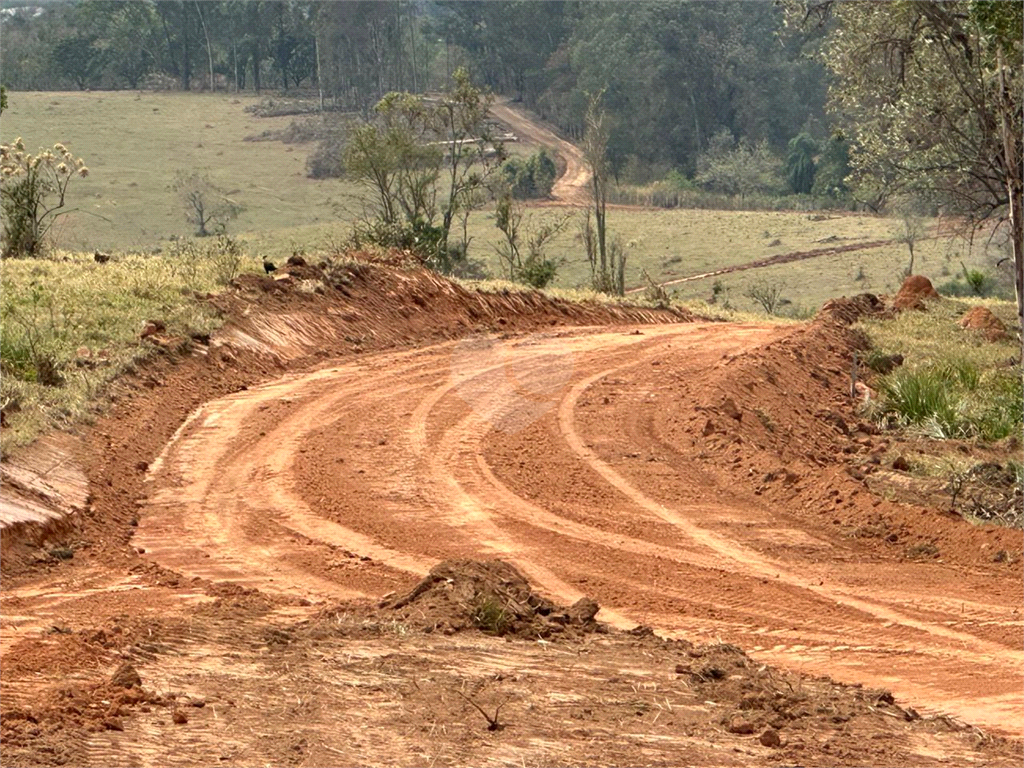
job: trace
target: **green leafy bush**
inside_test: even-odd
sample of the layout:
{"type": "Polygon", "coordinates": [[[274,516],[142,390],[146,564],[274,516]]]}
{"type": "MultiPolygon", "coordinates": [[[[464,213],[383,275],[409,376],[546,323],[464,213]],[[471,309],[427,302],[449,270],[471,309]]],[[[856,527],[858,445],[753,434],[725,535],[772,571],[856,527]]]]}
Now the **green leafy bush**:
{"type": "Polygon", "coordinates": [[[526,159],[514,157],[505,161],[501,168],[502,178],[514,197],[518,199],[549,197],[557,174],[556,165],[544,148],[526,159]]]}

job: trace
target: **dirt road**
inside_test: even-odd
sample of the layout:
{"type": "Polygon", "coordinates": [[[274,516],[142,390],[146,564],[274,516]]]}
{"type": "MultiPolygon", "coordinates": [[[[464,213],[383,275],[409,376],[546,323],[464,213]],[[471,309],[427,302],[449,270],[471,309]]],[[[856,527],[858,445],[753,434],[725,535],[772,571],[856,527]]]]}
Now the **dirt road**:
{"type": "Polygon", "coordinates": [[[507,102],[499,101],[492,105],[490,111],[493,116],[508,125],[520,139],[552,150],[564,163],[565,169],[556,180],[552,190],[551,197],[554,202],[566,205],[587,205],[590,199],[589,194],[590,174],[585,164],[582,152],[579,148],[559,137],[552,131],[539,124],[535,118],[525,114],[507,102]]]}
{"type": "Polygon", "coordinates": [[[539,589],[566,603],[588,594],[604,607],[598,618],[625,627],[641,623],[694,640],[736,643],[764,661],[809,673],[890,689],[922,712],[947,713],[995,731],[1019,736],[1022,705],[1021,584],[1009,571],[1000,579],[982,568],[884,558],[832,526],[829,514],[809,516],[766,501],[735,480],[737,467],[702,463],[700,435],[682,427],[691,410],[688,392],[720,389],[735,356],[763,348],[792,331],[776,326],[687,325],[626,329],[561,331],[505,341],[472,340],[371,357],[276,381],[208,403],[193,414],[149,470],[150,494],[133,541],[153,561],[185,577],[225,581],[312,603],[392,592],[445,558],[498,558],[514,562],[539,589]]]}

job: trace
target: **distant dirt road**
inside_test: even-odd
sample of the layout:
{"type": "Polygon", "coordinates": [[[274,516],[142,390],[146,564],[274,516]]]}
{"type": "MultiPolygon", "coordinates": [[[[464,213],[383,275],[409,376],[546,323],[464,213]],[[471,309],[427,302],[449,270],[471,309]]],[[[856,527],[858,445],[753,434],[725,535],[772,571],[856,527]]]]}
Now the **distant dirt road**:
{"type": "Polygon", "coordinates": [[[559,331],[501,342],[481,340],[445,343],[411,351],[376,355],[310,373],[289,376],[206,404],[192,416],[149,470],[150,495],[133,540],[153,561],[185,576],[225,581],[312,601],[387,594],[446,558],[502,558],[515,564],[543,591],[566,603],[588,594],[604,606],[599,618],[620,626],[646,625],[693,640],[734,642],[762,660],[805,672],[891,689],[913,706],[1019,736],[1022,706],[1021,585],[1009,571],[1004,579],[965,566],[882,558],[830,525],[830,514],[818,520],[766,502],[696,456],[700,436],[679,426],[687,391],[716,391],[729,373],[722,360],[759,350],[794,331],[776,326],[687,324],[632,329],[559,331]]]}
{"type": "Polygon", "coordinates": [[[535,118],[512,106],[507,102],[495,102],[490,109],[492,115],[508,125],[520,139],[551,149],[565,163],[565,170],[555,182],[551,195],[554,202],[566,205],[587,205],[589,201],[589,186],[591,176],[585,164],[582,152],[579,148],[559,137],[553,132],[539,124],[535,118]]]}

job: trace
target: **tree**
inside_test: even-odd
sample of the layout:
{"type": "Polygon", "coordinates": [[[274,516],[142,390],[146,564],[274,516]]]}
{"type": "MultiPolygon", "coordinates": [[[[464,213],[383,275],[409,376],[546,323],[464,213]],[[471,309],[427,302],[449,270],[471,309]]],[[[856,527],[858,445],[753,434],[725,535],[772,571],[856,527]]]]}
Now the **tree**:
{"type": "Polygon", "coordinates": [[[807,133],[801,133],[789,141],[786,162],[786,176],[790,189],[797,194],[810,194],[814,184],[814,178],[817,170],[814,157],[817,151],[817,144],[807,133]]]}
{"type": "Polygon", "coordinates": [[[818,161],[811,193],[817,197],[830,197],[838,199],[844,198],[849,192],[845,179],[850,175],[849,144],[842,132],[834,135],[825,143],[818,161]]]}
{"type": "Polygon", "coordinates": [[[742,199],[754,193],[771,194],[777,192],[780,186],[780,163],[764,141],[754,145],[745,140],[736,141],[728,130],[724,129],[711,138],[707,151],[698,158],[695,181],[711,191],[737,196],[742,199]]]}
{"type": "Polygon", "coordinates": [[[179,197],[184,207],[186,221],[196,227],[196,235],[200,237],[208,236],[219,230],[223,231],[228,221],[238,215],[242,210],[241,206],[228,198],[224,190],[212,183],[208,175],[197,172],[179,171],[172,187],[179,197]]]}
{"type": "Polygon", "coordinates": [[[600,292],[624,294],[625,253],[620,245],[608,243],[606,214],[608,185],[611,171],[608,155],[610,130],[607,114],[602,105],[604,90],[590,96],[585,121],[586,128],[584,134],[582,150],[591,178],[592,208],[588,210],[582,225],[582,238],[590,261],[593,287],[600,292]],[[591,209],[593,213],[593,226],[590,217],[591,209]]]}
{"type": "MultiPolygon", "coordinates": [[[[393,233],[395,227],[405,231],[429,233],[426,259],[446,272],[455,261],[464,260],[468,244],[465,224],[471,212],[482,202],[488,180],[504,159],[503,148],[490,131],[486,119],[492,96],[473,85],[466,70],[460,69],[453,74],[454,87],[434,100],[406,93],[389,92],[376,106],[372,118],[352,131],[345,152],[345,165],[350,177],[373,190],[375,218],[393,233]],[[463,240],[458,246],[450,245],[452,227],[458,219],[463,223],[463,240]]],[[[399,240],[408,239],[399,231],[399,240]]]]}
{"type": "Polygon", "coordinates": [[[912,199],[903,199],[896,207],[901,223],[896,239],[907,246],[909,254],[909,262],[905,272],[906,276],[914,275],[915,249],[916,242],[925,236],[925,228],[919,205],[912,199]]]}
{"type": "Polygon", "coordinates": [[[1024,330],[1024,242],[1022,148],[1024,140],[1024,84],[1020,62],[1024,53],[1024,3],[960,0],[945,2],[853,3],[811,1],[795,9],[803,20],[816,18],[827,32],[820,56],[836,78],[830,101],[831,109],[846,123],[854,140],[851,162],[855,181],[886,180],[891,193],[908,193],[926,197],[942,205],[947,213],[962,217],[967,228],[1005,227],[1011,244],[1019,319],[1024,330]]]}
{"type": "Polygon", "coordinates": [[[105,65],[105,53],[92,38],[77,35],[63,38],[56,42],[50,54],[51,62],[59,74],[72,80],[81,91],[97,83],[105,65]]]}

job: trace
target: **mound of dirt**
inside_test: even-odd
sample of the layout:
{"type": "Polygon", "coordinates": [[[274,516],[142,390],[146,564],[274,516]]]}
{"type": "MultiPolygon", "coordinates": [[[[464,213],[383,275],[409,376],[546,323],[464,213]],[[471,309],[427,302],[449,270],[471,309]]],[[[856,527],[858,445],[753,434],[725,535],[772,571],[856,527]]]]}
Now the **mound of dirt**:
{"type": "Polygon", "coordinates": [[[843,325],[851,325],[864,316],[874,314],[879,314],[885,311],[884,304],[880,298],[873,294],[865,293],[850,298],[844,297],[828,300],[819,310],[818,318],[824,320],[833,320],[843,325]]]}
{"type": "Polygon", "coordinates": [[[920,310],[926,310],[925,299],[939,299],[939,295],[928,278],[921,275],[911,275],[905,279],[893,302],[893,310],[900,311],[909,309],[920,310]]]}
{"type": "Polygon", "coordinates": [[[603,627],[594,620],[600,608],[594,601],[584,598],[567,608],[556,605],[534,592],[525,577],[513,566],[503,561],[448,560],[436,565],[424,579],[406,595],[385,601],[381,607],[398,613],[403,619],[420,621],[423,631],[439,631],[449,634],[472,628],[498,636],[508,635],[534,639],[568,631],[572,633],[602,631],[603,627]]]}
{"type": "Polygon", "coordinates": [[[979,332],[987,341],[992,342],[1008,339],[1007,327],[988,308],[981,306],[975,306],[963,315],[959,323],[962,328],[979,332]]]}

